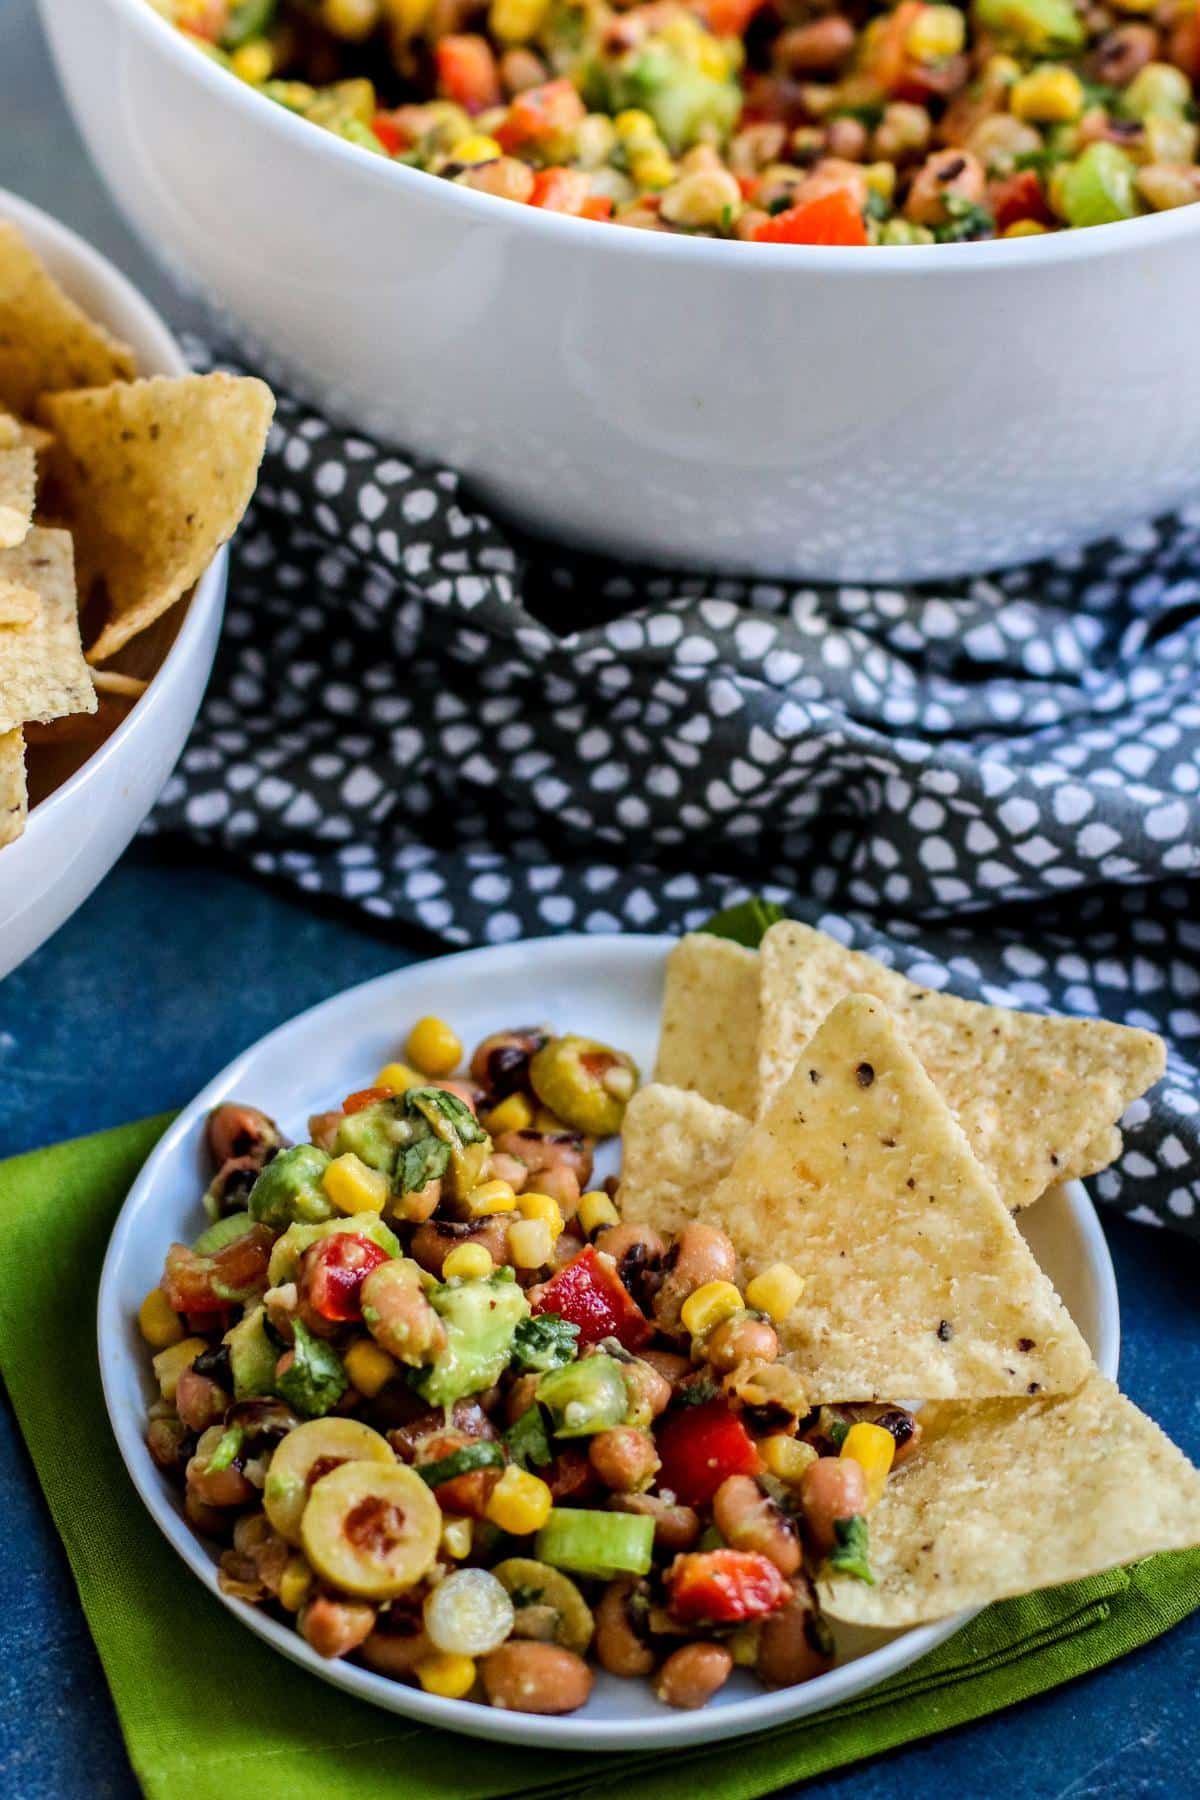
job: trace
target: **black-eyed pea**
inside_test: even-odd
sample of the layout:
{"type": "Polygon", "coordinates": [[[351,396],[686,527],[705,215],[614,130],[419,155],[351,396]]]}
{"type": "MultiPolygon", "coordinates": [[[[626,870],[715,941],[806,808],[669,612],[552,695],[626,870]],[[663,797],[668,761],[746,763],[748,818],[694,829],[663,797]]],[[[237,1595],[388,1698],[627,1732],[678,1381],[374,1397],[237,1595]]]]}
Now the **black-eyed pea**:
{"type": "Polygon", "coordinates": [[[866,1476],[860,1464],[848,1457],[820,1457],[804,1472],[800,1492],[806,1532],[815,1553],[820,1556],[826,1555],[836,1546],[835,1524],[868,1511],[868,1492],[866,1476]]]}
{"type": "Polygon", "coordinates": [[[705,1359],[720,1373],[729,1373],[744,1363],[772,1363],[777,1358],[779,1349],[777,1334],[769,1322],[744,1313],[724,1321],[713,1330],[705,1341],[704,1350],[705,1359]]]}
{"type": "Polygon", "coordinates": [[[605,1486],[614,1491],[635,1493],[648,1487],[660,1465],[653,1438],[648,1431],[631,1426],[619,1426],[595,1434],[590,1438],[588,1456],[593,1469],[605,1486]]]}
{"type": "Polygon", "coordinates": [[[733,1669],[733,1657],[725,1646],[714,1643],[688,1643],[672,1653],[663,1664],[654,1680],[654,1692],[659,1700],[678,1709],[693,1710],[703,1707],[725,1683],[733,1669]]]}
{"type": "Polygon", "coordinates": [[[695,1510],[659,1494],[617,1494],[609,1502],[610,1508],[653,1518],[655,1526],[654,1546],[657,1551],[669,1556],[690,1550],[700,1536],[700,1519],[695,1510]]]}
{"type": "Polygon", "coordinates": [[[713,1498],[713,1520],[723,1538],[732,1548],[765,1555],[784,1576],[792,1576],[801,1564],[801,1549],[798,1532],[793,1520],[762,1491],[752,1476],[736,1475],[725,1478],[713,1498]]]}
{"type": "Polygon", "coordinates": [[[629,1577],[622,1577],[607,1584],[595,1611],[595,1632],[593,1647],[601,1667],[608,1673],[625,1678],[643,1677],[655,1668],[656,1658],[654,1651],[634,1627],[632,1603],[638,1591],[638,1583],[629,1577]]]}
{"type": "Polygon", "coordinates": [[[757,1674],[766,1686],[776,1688],[790,1686],[812,1679],[828,1670],[834,1661],[832,1638],[814,1603],[810,1583],[802,1579],[793,1583],[792,1594],[785,1606],[762,1620],[758,1637],[757,1674]]]}

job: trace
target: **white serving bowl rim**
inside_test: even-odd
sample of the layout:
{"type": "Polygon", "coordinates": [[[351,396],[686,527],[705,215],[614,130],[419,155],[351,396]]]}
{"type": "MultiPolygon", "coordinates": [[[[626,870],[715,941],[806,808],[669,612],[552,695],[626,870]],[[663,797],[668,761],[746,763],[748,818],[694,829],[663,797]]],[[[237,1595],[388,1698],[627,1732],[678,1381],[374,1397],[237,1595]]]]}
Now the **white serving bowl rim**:
{"type": "MultiPolygon", "coordinates": [[[[25,832],[0,852],[10,858],[20,854],[34,856],[43,837],[55,829],[57,805],[86,785],[102,778],[102,771],[134,731],[145,727],[150,716],[172,702],[168,672],[186,663],[205,630],[210,612],[222,604],[228,552],[222,545],[187,597],[177,603],[186,609],[178,630],[144,692],[102,744],[62,783],[29,811],[25,832]]],[[[52,245],[99,286],[115,294],[126,308],[141,315],[141,325],[158,365],[147,373],[182,376],[191,372],[181,347],[159,312],[118,268],[77,233],[40,208],[5,189],[0,189],[0,219],[27,228],[31,237],[52,245]]]]}
{"type": "MultiPolygon", "coordinates": [[[[732,241],[641,231],[596,232],[591,221],[511,202],[438,178],[380,156],[327,131],[319,131],[325,152],[357,172],[358,178],[403,188],[437,179],[447,211],[458,211],[464,222],[501,223],[497,205],[507,208],[509,228],[550,239],[562,233],[574,256],[592,250],[633,257],[659,256],[702,265],[739,266],[790,266],[830,274],[853,274],[876,280],[917,271],[929,278],[965,272],[983,272],[1000,262],[1009,268],[1089,260],[1133,249],[1136,241],[1151,245],[1200,234],[1200,203],[1110,224],[1027,237],[935,246],[887,246],[881,254],[865,254],[861,248],[785,245],[746,245],[732,241]]],[[[155,45],[245,116],[273,129],[283,142],[309,142],[319,128],[258,92],[189,44],[183,34],[146,0],[110,0],[155,45]]]]}

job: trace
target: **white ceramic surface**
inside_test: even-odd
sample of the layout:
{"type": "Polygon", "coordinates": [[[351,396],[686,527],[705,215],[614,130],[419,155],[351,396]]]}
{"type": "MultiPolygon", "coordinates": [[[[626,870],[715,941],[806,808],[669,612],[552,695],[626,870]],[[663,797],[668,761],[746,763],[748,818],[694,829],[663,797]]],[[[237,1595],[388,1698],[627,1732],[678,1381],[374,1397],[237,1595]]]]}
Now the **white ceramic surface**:
{"type": "MultiPolygon", "coordinates": [[[[214,657],[223,608],[227,553],[222,549],[198,583],[185,609],[175,608],[162,629],[175,635],[148,689],[109,738],[63,785],[32,810],[23,837],[0,849],[0,979],[57,930],[112,867],[151,808],[176,761],[196,715],[214,657]]],[[[186,374],[187,362],[161,318],[114,267],[76,235],[18,197],[0,190],[0,219],[13,220],[71,297],[133,347],[141,374],[186,374]]]]}
{"type": "MultiPolygon", "coordinates": [[[[965,1617],[901,1634],[842,1633],[838,1652],[848,1659],[807,1686],[767,1694],[743,1672],[701,1713],[674,1713],[656,1703],[647,1685],[599,1675],[588,1707],[568,1718],[540,1719],[429,1696],[345,1662],[324,1662],[296,1634],[254,1608],[218,1595],[215,1555],[187,1528],[176,1491],[154,1466],[144,1445],[145,1408],[156,1392],[134,1317],[144,1293],[158,1282],[169,1242],[194,1238],[204,1223],[200,1199],[208,1178],[203,1143],[204,1119],[214,1103],[239,1098],[269,1111],[291,1137],[304,1137],[306,1118],[362,1084],[397,1051],[412,1020],[429,1012],[450,1017],[467,1045],[529,1013],[532,993],[538,1015],[621,1045],[648,1069],[655,1051],[668,937],[548,938],[457,955],[389,974],[338,996],[278,1029],[232,1062],[175,1120],[132,1188],[112,1236],[101,1279],[98,1318],[99,1356],[109,1416],[133,1483],[161,1530],[202,1583],[262,1638],[311,1672],[388,1710],[476,1736],[518,1743],[600,1750],[660,1748],[723,1739],[813,1713],[861,1691],[909,1664],[957,1630],[965,1617]]],[[[1116,1377],[1120,1326],[1113,1270],[1097,1216],[1079,1183],[1048,1196],[1022,1218],[1022,1227],[1087,1338],[1104,1373],[1116,1377]]]]}
{"type": "Polygon", "coordinates": [[[1174,504],[1200,486],[1200,342],[1192,304],[1200,271],[1200,207],[1042,239],[879,251],[748,246],[606,228],[494,199],[386,161],[307,125],[200,56],[143,0],[39,0],[70,105],[112,194],[152,251],[219,311],[264,370],[356,425],[466,472],[489,501],[531,528],[603,550],[757,573],[876,581],[941,576],[998,566],[1075,543],[1174,504]]]}

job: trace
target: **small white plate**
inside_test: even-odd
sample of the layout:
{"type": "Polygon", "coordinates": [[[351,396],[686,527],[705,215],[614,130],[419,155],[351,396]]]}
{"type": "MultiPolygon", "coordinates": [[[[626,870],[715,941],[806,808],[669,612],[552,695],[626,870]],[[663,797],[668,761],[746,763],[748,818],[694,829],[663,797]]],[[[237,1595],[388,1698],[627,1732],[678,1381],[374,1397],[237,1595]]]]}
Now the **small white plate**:
{"type": "MultiPolygon", "coordinates": [[[[221,1100],[237,1098],[264,1108],[291,1137],[305,1138],[307,1117],[368,1082],[379,1067],[398,1053],[411,1022],[430,1012],[449,1018],[468,1048],[493,1029],[542,1020],[606,1040],[632,1053],[645,1073],[654,1061],[668,937],[557,937],[449,956],[388,974],[331,999],[276,1030],[230,1064],[179,1116],[147,1161],[118,1218],[102,1273],[98,1317],[100,1363],[109,1416],[132,1480],[154,1520],[192,1571],[248,1627],[311,1673],[390,1711],[485,1739],[592,1751],[661,1748],[729,1738],[811,1714],[861,1692],[912,1663],[961,1627],[968,1615],[900,1634],[843,1633],[838,1667],[806,1685],[768,1693],[741,1671],[706,1709],[674,1713],[656,1702],[648,1685],[597,1674],[593,1696],[581,1713],[561,1718],[539,1718],[426,1695],[346,1662],[322,1660],[290,1629],[218,1590],[216,1555],[185,1524],[177,1492],[154,1466],[144,1444],[145,1412],[156,1391],[135,1316],[144,1293],[158,1282],[169,1242],[194,1238],[204,1224],[200,1198],[208,1179],[204,1142],[204,1117],[221,1100]]],[[[1112,1266],[1097,1216],[1081,1185],[1074,1183],[1047,1196],[1022,1219],[1022,1227],[1085,1335],[1104,1374],[1116,1377],[1119,1340],[1118,1303],[1112,1266]]]]}

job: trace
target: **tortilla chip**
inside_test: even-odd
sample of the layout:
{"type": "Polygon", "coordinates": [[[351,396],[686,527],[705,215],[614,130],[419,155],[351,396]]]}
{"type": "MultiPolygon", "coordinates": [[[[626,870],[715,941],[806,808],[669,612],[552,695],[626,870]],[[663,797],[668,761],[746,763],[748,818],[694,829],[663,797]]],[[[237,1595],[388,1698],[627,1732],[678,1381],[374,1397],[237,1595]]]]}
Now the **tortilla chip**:
{"type": "Polygon", "coordinates": [[[35,499],[36,479],[36,458],[33,450],[18,444],[13,448],[0,448],[0,549],[13,547],[22,543],[31,524],[35,499]]]}
{"type": "Polygon", "coordinates": [[[714,1192],[706,1217],[726,1230],[751,1276],[778,1259],[791,1264],[807,1284],[795,1312],[777,1327],[782,1353],[809,1390],[811,1403],[1002,1396],[1074,1390],[1092,1368],[1087,1346],[1025,1243],[949,1109],[886,1009],[868,995],[851,995],[840,1001],[812,1038],[766,1117],[748,1135],[730,1171],[714,1192]]]}
{"type": "Polygon", "coordinates": [[[48,397],[41,408],[57,440],[50,457],[52,509],[74,534],[80,570],[80,593],[86,600],[96,579],[104,580],[108,602],[108,621],[88,653],[89,661],[103,662],[173,605],[193,584],[237,526],[252,494],[274,407],[271,391],[261,381],[221,374],[160,378],[48,397]]]}
{"type": "Polygon", "coordinates": [[[109,334],[68,297],[11,223],[0,222],[0,398],[15,411],[27,411],[35,395],[66,389],[94,386],[131,378],[135,368],[132,350],[109,334]]]}
{"type": "Polygon", "coordinates": [[[657,1229],[673,1233],[705,1213],[715,1188],[732,1165],[751,1125],[743,1116],[706,1100],[699,1094],[652,1083],[635,1093],[627,1108],[622,1131],[622,1165],[618,1198],[623,1216],[633,1221],[652,1220],[657,1229]]]}
{"type": "Polygon", "coordinates": [[[684,936],[669,955],[655,1082],[694,1091],[711,1101],[748,1117],[754,1116],[757,1088],[756,1053],[759,1017],[759,956],[753,951],[703,932],[684,936]]]}
{"type": "Polygon", "coordinates": [[[1157,1552],[1200,1545],[1200,1476],[1177,1447],[1111,1383],[1096,1373],[1073,1395],[1026,1401],[991,1401],[981,1405],[940,1404],[921,1412],[925,1441],[912,1462],[893,1476],[869,1520],[870,1560],[875,1586],[844,1575],[826,1576],[819,1584],[821,1603],[832,1617],[882,1629],[907,1627],[1009,1597],[1093,1575],[1157,1552]]]}
{"type": "Polygon", "coordinates": [[[97,703],[90,672],[82,655],[77,614],[72,546],[68,533],[33,526],[20,546],[0,551],[0,581],[35,590],[40,602],[36,618],[25,626],[0,632],[0,733],[30,721],[48,721],[66,714],[95,712],[97,703]]]}
{"type": "MultiPolygon", "coordinates": [[[[768,930],[761,949],[761,1021],[759,1039],[760,1111],[765,1110],[821,1020],[841,997],[850,992],[871,994],[889,1008],[961,1124],[973,1148],[1011,1209],[1031,1204],[1048,1187],[1088,1168],[1090,1156],[1129,1103],[1163,1074],[1166,1053],[1161,1040],[1148,1032],[1102,1021],[1033,1015],[980,1004],[922,988],[864,954],[848,951],[833,938],[790,920],[768,930]]],[[[1108,1160],[1112,1139],[1098,1152],[1108,1160]]]]}
{"type": "Polygon", "coordinates": [[[93,673],[93,682],[97,693],[133,700],[145,693],[149,685],[148,680],[113,670],[96,669],[93,673]]]}
{"type": "Polygon", "coordinates": [[[22,835],[25,828],[27,812],[27,800],[23,736],[20,728],[0,734],[0,848],[22,835]]]}
{"type": "Polygon", "coordinates": [[[40,602],[37,593],[32,589],[5,578],[0,580],[0,627],[21,628],[30,624],[39,616],[40,602]]]}

